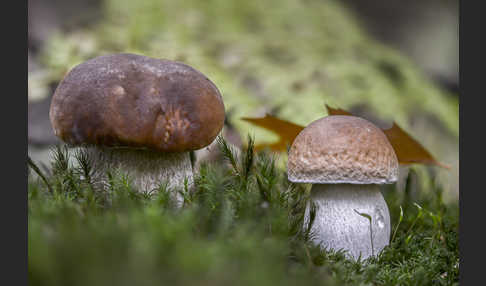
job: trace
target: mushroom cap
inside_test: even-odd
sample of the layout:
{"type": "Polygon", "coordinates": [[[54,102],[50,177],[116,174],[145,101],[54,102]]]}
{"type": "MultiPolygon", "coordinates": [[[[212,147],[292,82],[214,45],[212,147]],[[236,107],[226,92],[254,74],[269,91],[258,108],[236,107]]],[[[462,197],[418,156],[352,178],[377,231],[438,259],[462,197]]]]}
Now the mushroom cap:
{"type": "Polygon", "coordinates": [[[223,127],[225,116],[223,100],[216,86],[200,72],[185,64],[169,60],[157,59],[139,55],[123,53],[96,57],[78,65],[69,72],[57,87],[51,102],[50,119],[55,135],[71,145],[91,145],[147,148],[164,152],[181,152],[203,148],[212,142],[223,127]]]}
{"type": "Polygon", "coordinates": [[[359,117],[339,115],[323,117],[313,122],[300,132],[294,141],[290,149],[288,159],[288,179],[293,182],[321,184],[334,184],[338,183],[359,184],[384,184],[396,182],[398,177],[398,161],[395,153],[385,134],[380,129],[370,122],[359,117]]]}

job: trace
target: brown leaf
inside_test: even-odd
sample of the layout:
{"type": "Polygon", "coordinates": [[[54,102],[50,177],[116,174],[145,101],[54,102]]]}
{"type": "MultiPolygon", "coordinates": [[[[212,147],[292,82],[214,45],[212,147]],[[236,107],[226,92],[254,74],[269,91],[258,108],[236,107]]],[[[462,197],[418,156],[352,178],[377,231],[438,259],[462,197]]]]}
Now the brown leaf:
{"type": "Polygon", "coordinates": [[[275,133],[280,137],[278,141],[269,145],[264,143],[255,145],[255,150],[261,150],[267,147],[274,151],[286,151],[288,146],[292,144],[293,141],[297,136],[305,127],[298,125],[291,122],[280,119],[269,114],[267,114],[262,118],[253,118],[245,117],[241,119],[251,123],[255,125],[266,129],[275,133]]]}
{"type": "Polygon", "coordinates": [[[435,165],[448,169],[450,169],[450,166],[441,163],[436,160],[425,148],[402,129],[394,122],[392,127],[383,131],[387,137],[394,149],[400,164],[406,164],[417,163],[435,165]]]}
{"type": "Polygon", "coordinates": [[[326,104],[325,105],[325,106],[328,112],[328,115],[343,115],[352,116],[352,114],[351,113],[346,111],[342,109],[336,109],[332,108],[326,104]]]}
{"type": "MultiPolygon", "coordinates": [[[[451,167],[439,162],[419,143],[394,122],[392,127],[383,131],[394,149],[400,164],[406,164],[417,163],[435,165],[448,169],[451,167]]],[[[270,144],[266,143],[259,144],[255,146],[255,150],[261,150],[267,147],[274,151],[286,151],[288,146],[292,144],[293,141],[304,127],[285,120],[280,119],[271,115],[267,114],[262,118],[252,118],[246,117],[241,119],[273,132],[279,136],[279,141],[270,144]]],[[[342,109],[336,109],[329,107],[327,104],[325,105],[329,115],[345,115],[352,116],[351,113],[342,109]]]]}

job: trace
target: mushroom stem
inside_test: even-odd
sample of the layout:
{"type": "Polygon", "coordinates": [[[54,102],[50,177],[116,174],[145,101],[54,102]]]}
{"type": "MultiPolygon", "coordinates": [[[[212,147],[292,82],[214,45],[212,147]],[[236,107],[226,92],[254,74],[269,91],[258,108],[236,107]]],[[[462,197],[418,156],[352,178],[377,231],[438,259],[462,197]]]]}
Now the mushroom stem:
{"type": "Polygon", "coordinates": [[[94,176],[105,184],[107,179],[106,175],[108,170],[112,171],[118,171],[129,176],[132,180],[134,187],[140,192],[150,192],[158,189],[161,184],[167,183],[167,189],[173,192],[173,197],[179,207],[183,205],[183,197],[179,194],[178,190],[184,190],[186,181],[189,189],[193,188],[193,171],[189,152],[174,152],[172,153],[160,152],[144,149],[118,148],[94,146],[86,148],[90,157],[93,161],[94,176]]]}
{"type": "MultiPolygon", "coordinates": [[[[390,234],[390,217],[387,205],[379,189],[378,185],[372,184],[314,184],[311,190],[311,202],[314,202],[316,206],[316,214],[315,219],[311,228],[311,237],[312,241],[324,248],[338,250],[342,249],[346,251],[345,256],[357,260],[361,253],[361,259],[365,259],[373,255],[377,255],[385,246],[389,244],[390,234]],[[367,215],[371,216],[371,222],[366,216],[367,215]],[[358,213],[365,214],[364,216],[358,213]]],[[[310,206],[308,204],[305,211],[304,228],[306,228],[309,217],[310,206]]]]}

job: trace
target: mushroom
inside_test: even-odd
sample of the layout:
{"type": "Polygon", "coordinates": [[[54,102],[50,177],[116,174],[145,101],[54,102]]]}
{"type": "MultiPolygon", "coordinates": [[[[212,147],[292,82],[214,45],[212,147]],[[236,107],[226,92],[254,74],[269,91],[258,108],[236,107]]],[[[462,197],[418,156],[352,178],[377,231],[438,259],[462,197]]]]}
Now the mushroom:
{"type": "Polygon", "coordinates": [[[189,151],[200,149],[210,144],[222,129],[225,117],[223,100],[216,86],[200,72],[183,63],[126,53],[101,56],[91,59],[73,68],[64,78],[58,86],[52,98],[50,109],[50,119],[55,135],[71,146],[78,146],[87,150],[93,160],[95,172],[103,177],[108,170],[118,169],[133,177],[135,185],[139,191],[150,191],[156,189],[162,181],[167,182],[169,188],[183,188],[185,183],[193,185],[193,174],[189,151]]]}
{"type": "Polygon", "coordinates": [[[389,243],[390,235],[390,217],[387,205],[380,191],[380,184],[389,184],[397,181],[398,173],[398,161],[395,153],[385,134],[375,125],[364,119],[353,116],[336,115],[322,118],[313,122],[300,132],[294,141],[290,149],[288,159],[288,180],[297,183],[312,183],[310,200],[306,207],[304,221],[306,226],[310,218],[311,203],[315,204],[316,209],[315,218],[311,228],[311,240],[316,244],[326,249],[345,250],[345,256],[356,260],[360,257],[364,259],[377,254],[389,243]]]}

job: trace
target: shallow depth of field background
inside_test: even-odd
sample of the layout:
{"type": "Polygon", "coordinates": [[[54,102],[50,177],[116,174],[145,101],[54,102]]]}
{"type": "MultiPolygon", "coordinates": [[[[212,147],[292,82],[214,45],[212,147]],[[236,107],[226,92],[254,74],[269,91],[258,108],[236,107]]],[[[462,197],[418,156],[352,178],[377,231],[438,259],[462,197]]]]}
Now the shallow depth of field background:
{"type": "Polygon", "coordinates": [[[459,267],[458,242],[459,157],[458,0],[409,1],[391,0],[285,0],[252,0],[240,1],[218,0],[142,0],[28,0],[28,155],[45,171],[56,191],[50,193],[39,178],[29,175],[29,280],[34,285],[147,285],[162,281],[172,285],[297,285],[314,281],[316,285],[457,285],[459,267]],[[381,258],[365,265],[355,264],[311,246],[306,239],[294,233],[288,214],[302,212],[291,204],[303,193],[289,192],[285,171],[286,154],[278,154],[277,170],[265,158],[257,156],[249,179],[232,175],[231,168],[214,159],[204,150],[197,152],[198,164],[206,160],[197,179],[198,191],[187,208],[179,212],[170,208],[162,191],[153,199],[131,192],[121,179],[112,193],[93,192],[73,170],[49,171],[52,147],[61,143],[53,134],[48,115],[51,97],[60,80],[74,66],[93,57],[121,51],[185,62],[203,73],[222,91],[227,119],[222,134],[227,141],[237,147],[245,147],[249,133],[257,143],[277,140],[276,135],[242,121],[240,117],[259,117],[267,113],[304,126],[326,115],[325,105],[345,109],[386,129],[395,121],[421,143],[441,162],[451,166],[450,170],[432,166],[415,165],[401,166],[399,182],[384,189],[396,238],[381,258]],[[267,194],[255,182],[262,177],[267,194]],[[399,214],[403,207],[404,218],[400,225],[399,214]]]}
{"type": "MultiPolygon", "coordinates": [[[[458,200],[458,155],[458,1],[324,1],[311,0],[291,1],[168,1],[91,0],[83,1],[37,0],[28,2],[28,10],[29,153],[34,160],[45,163],[48,159],[48,147],[60,142],[53,135],[48,118],[49,99],[63,75],[74,66],[90,58],[108,53],[131,52],[154,57],[183,61],[204,73],[216,84],[223,94],[228,118],[225,134],[237,146],[249,131],[258,142],[276,140],[275,135],[238,120],[243,116],[263,116],[266,112],[305,126],[326,114],[324,104],[346,109],[387,128],[394,120],[427,148],[440,161],[453,166],[450,171],[432,167],[413,166],[421,176],[434,176],[446,190],[445,200],[458,200]]],[[[403,178],[409,170],[405,166],[401,173],[403,178]]]]}

